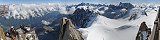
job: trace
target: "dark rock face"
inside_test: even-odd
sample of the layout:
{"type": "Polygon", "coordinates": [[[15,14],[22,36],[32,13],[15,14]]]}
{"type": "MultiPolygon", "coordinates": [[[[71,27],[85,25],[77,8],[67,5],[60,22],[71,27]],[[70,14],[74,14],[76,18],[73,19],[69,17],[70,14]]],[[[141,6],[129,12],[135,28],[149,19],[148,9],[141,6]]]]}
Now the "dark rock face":
{"type": "Polygon", "coordinates": [[[145,22],[142,22],[139,28],[139,30],[136,37],[136,40],[148,40],[148,38],[151,33],[151,28],[148,28],[145,22]]]}
{"type": "Polygon", "coordinates": [[[131,9],[135,7],[130,3],[124,3],[120,2],[119,5],[120,6],[124,8],[131,9]]]}
{"type": "Polygon", "coordinates": [[[95,4],[85,3],[81,3],[77,5],[74,5],[76,9],[78,6],[94,6],[97,7],[106,6],[108,5],[102,4],[95,4]]]}
{"type": "Polygon", "coordinates": [[[92,13],[94,12],[87,9],[88,10],[84,10],[82,7],[82,9],[78,8],[78,10],[77,8],[71,17],[70,15],[70,18],[72,21],[74,25],[78,26],[78,29],[80,27],[81,28],[85,28],[87,26],[87,22],[89,22],[93,19],[91,18],[96,18],[96,13],[92,13]]]}
{"type": "Polygon", "coordinates": [[[123,25],[125,26],[122,26],[114,29],[120,30],[124,30],[135,26],[127,25],[123,25]]]}
{"type": "Polygon", "coordinates": [[[131,20],[135,20],[137,18],[137,14],[135,14],[131,15],[132,16],[128,19],[131,20]]]}
{"type": "Polygon", "coordinates": [[[133,8],[135,7],[131,4],[129,3],[120,3],[118,6],[114,5],[109,5],[108,7],[109,9],[104,11],[106,12],[103,14],[102,15],[112,19],[116,19],[121,18],[127,15],[129,15],[129,11],[133,8]],[[121,11],[124,9],[126,9],[126,11],[121,11]]]}

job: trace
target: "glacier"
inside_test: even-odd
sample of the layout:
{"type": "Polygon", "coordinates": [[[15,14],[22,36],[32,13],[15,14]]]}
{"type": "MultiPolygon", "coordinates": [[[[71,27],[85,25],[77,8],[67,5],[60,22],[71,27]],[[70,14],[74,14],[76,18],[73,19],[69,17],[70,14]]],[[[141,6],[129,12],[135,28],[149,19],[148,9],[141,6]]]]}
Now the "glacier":
{"type": "Polygon", "coordinates": [[[129,17],[125,18],[115,19],[111,19],[101,15],[98,15],[97,18],[90,27],[86,28],[80,28],[77,30],[81,31],[82,34],[84,39],[87,40],[134,40],[136,39],[136,35],[138,31],[139,27],[142,22],[146,22],[147,26],[152,29],[153,29],[154,23],[155,20],[158,12],[155,10],[158,10],[158,8],[150,8],[147,6],[143,8],[139,8],[142,6],[138,6],[140,7],[136,7],[130,10],[129,15],[126,15],[129,17]],[[137,14],[137,16],[135,20],[133,20],[129,21],[130,16],[134,15],[132,14],[137,14]],[[144,15],[144,13],[145,11],[147,15],[144,15]]]}

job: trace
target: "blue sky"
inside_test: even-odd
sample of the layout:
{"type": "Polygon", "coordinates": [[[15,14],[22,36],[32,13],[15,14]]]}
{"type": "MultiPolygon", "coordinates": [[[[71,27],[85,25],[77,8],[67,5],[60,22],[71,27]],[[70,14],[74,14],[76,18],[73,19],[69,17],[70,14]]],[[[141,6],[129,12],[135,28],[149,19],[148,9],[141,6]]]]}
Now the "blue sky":
{"type": "Polygon", "coordinates": [[[137,3],[149,3],[160,4],[160,0],[0,0],[0,4],[30,4],[34,3],[38,4],[43,3],[66,3],[64,4],[71,3],[79,3],[83,2],[92,3],[115,3],[124,2],[137,3]]]}

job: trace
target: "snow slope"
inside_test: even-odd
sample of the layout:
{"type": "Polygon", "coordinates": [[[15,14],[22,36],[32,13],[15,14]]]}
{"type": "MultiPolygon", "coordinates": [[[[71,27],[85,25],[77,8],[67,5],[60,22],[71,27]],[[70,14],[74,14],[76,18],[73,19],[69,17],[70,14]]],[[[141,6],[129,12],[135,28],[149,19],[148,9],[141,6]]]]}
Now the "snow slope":
{"type": "Polygon", "coordinates": [[[116,19],[118,20],[114,19],[110,19],[103,16],[99,15],[96,20],[90,27],[86,28],[83,28],[77,29],[82,32],[83,38],[86,40],[135,40],[136,35],[138,31],[140,24],[144,21],[145,21],[148,27],[152,28],[154,25],[154,21],[156,17],[157,13],[158,12],[154,10],[156,9],[146,9],[149,11],[145,12],[149,15],[148,16],[142,15],[137,15],[141,18],[137,18],[136,20],[128,21],[128,18],[124,19],[116,19]]]}

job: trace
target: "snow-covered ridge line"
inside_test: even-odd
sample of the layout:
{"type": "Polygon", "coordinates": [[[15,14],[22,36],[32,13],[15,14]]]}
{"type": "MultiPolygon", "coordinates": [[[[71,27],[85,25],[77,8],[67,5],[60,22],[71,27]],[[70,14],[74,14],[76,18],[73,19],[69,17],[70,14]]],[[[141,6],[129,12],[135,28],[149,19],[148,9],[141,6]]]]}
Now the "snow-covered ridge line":
{"type": "Polygon", "coordinates": [[[61,11],[62,14],[64,10],[65,11],[64,5],[56,4],[57,5],[53,4],[47,4],[49,5],[44,4],[40,5],[32,4],[21,4],[17,5],[9,5],[9,12],[8,10],[9,13],[3,16],[8,19],[9,18],[13,17],[15,19],[27,19],[31,17],[40,17],[48,13],[50,13],[54,11],[61,11]],[[62,10],[63,10],[63,11],[62,12],[62,10]]]}
{"type": "MultiPolygon", "coordinates": [[[[4,17],[8,19],[10,18],[19,19],[29,19],[31,17],[40,17],[48,13],[50,13],[54,11],[57,11],[63,14],[71,14],[76,10],[74,9],[81,8],[82,8],[86,10],[87,9],[93,10],[93,12],[99,12],[100,14],[104,14],[105,11],[109,9],[110,8],[106,6],[110,5],[114,5],[112,4],[93,4],[87,3],[75,4],[71,5],[65,4],[59,4],[49,3],[47,4],[9,4],[9,13],[3,16],[4,17]],[[69,8],[67,8],[68,6],[69,8]],[[69,9],[69,11],[67,10],[69,9]]],[[[156,8],[159,6],[150,4],[149,5],[145,4],[141,5],[137,5],[135,4],[133,5],[137,8],[145,8],[143,9],[148,8],[156,8]]]]}

